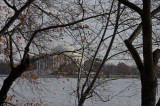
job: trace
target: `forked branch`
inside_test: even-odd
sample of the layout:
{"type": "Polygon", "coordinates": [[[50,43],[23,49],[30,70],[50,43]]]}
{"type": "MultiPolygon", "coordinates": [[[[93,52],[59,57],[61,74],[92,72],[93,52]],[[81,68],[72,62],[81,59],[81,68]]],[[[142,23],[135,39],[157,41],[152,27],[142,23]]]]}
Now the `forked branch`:
{"type": "Polygon", "coordinates": [[[119,2],[127,6],[135,11],[141,15],[142,15],[142,9],[137,6],[136,5],[132,3],[127,0],[118,0],[119,2]]]}

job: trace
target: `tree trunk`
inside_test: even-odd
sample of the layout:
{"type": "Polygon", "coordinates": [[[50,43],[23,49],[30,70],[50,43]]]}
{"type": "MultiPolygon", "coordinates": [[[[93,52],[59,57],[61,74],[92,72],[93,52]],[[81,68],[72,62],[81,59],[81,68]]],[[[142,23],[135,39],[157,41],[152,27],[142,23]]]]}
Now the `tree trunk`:
{"type": "Polygon", "coordinates": [[[143,0],[143,8],[142,21],[143,37],[143,50],[144,66],[144,70],[142,74],[142,106],[154,106],[156,105],[155,101],[156,103],[156,92],[157,82],[155,74],[155,71],[153,65],[153,61],[152,44],[152,29],[151,16],[150,11],[151,1],[149,0],[143,0]]]}
{"type": "Polygon", "coordinates": [[[79,106],[84,106],[85,98],[82,97],[79,102],[78,105],[79,106]]]}
{"type": "Polygon", "coordinates": [[[156,92],[157,84],[157,80],[153,81],[155,82],[146,82],[148,81],[142,82],[142,106],[155,106],[156,104],[156,92]]]}
{"type": "MultiPolygon", "coordinates": [[[[157,56],[153,59],[154,52],[153,54],[152,51],[152,30],[151,13],[151,0],[143,0],[143,9],[140,8],[127,0],[119,0],[120,2],[134,10],[141,15],[142,23],[143,41],[143,65],[142,63],[138,53],[135,49],[132,44],[131,44],[138,35],[137,35],[140,31],[140,26],[138,26],[138,27],[128,40],[125,40],[125,43],[127,47],[131,53],[134,59],[139,70],[141,75],[142,93],[141,97],[142,102],[141,106],[155,106],[156,104],[156,94],[157,82],[157,78],[155,75],[155,67],[159,60],[155,59],[157,56]],[[157,61],[154,61],[155,60],[157,61]]],[[[152,13],[153,16],[155,13],[158,9],[153,12],[152,13]]],[[[156,54],[156,52],[154,53],[156,54]]],[[[157,57],[159,58],[159,56],[157,57]]]]}
{"type": "Polygon", "coordinates": [[[7,97],[7,94],[14,80],[15,79],[10,78],[12,77],[11,76],[7,77],[4,81],[4,82],[0,91],[0,106],[3,106],[3,104],[5,101],[7,97]]]}
{"type": "Polygon", "coordinates": [[[0,106],[3,106],[3,104],[5,101],[7,97],[7,94],[14,81],[19,77],[21,76],[24,71],[28,69],[29,65],[29,62],[28,57],[25,62],[22,64],[22,63],[15,68],[13,69],[12,70],[9,75],[4,81],[4,82],[0,91],[0,106]]]}
{"type": "Polygon", "coordinates": [[[160,97],[156,105],[156,106],[160,106],[160,97]]]}

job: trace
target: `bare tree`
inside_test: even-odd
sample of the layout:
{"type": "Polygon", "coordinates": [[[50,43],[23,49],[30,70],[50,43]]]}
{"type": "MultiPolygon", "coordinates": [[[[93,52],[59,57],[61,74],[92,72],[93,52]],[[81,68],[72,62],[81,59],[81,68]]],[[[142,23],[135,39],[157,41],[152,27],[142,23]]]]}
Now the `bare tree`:
{"type": "MultiPolygon", "coordinates": [[[[113,9],[115,5],[117,5],[114,1],[115,0],[113,0],[111,4],[110,11],[109,9],[109,14],[107,18],[107,23],[106,21],[105,30],[104,28],[103,33],[100,39],[100,40],[97,45],[97,49],[93,52],[93,57],[91,59],[92,62],[89,69],[86,73],[86,77],[84,82],[81,85],[80,81],[81,83],[81,76],[78,77],[77,94],[78,100],[78,104],[79,106],[83,106],[86,99],[90,98],[92,95],[92,94],[94,91],[96,80],[98,79],[98,75],[99,76],[104,64],[105,64],[106,61],[111,50],[115,37],[117,33],[117,30],[119,25],[118,23],[120,15],[120,2],[115,10],[113,9]],[[106,32],[108,29],[112,14],[113,11],[116,11],[116,17],[115,24],[113,26],[113,33],[111,37],[111,40],[108,47],[106,52],[102,60],[101,62],[100,60],[100,64],[94,76],[92,76],[93,78],[91,81],[90,77],[91,79],[91,73],[93,72],[93,68],[95,64],[95,60],[98,56],[98,52],[99,53],[102,46],[102,45],[107,38],[107,36],[105,39],[106,32]]],[[[79,74],[81,74],[80,72],[79,74]]]]}
{"type": "MultiPolygon", "coordinates": [[[[56,9],[54,10],[58,12],[56,13],[52,13],[52,10],[45,6],[47,3],[43,1],[44,2],[34,0],[20,1],[14,1],[16,0],[10,1],[4,0],[5,5],[6,4],[7,8],[11,9],[8,16],[5,21],[7,22],[2,27],[2,31],[1,29],[0,34],[1,38],[5,39],[7,43],[4,44],[6,44],[8,49],[6,49],[6,57],[9,58],[9,62],[11,67],[11,71],[9,75],[4,81],[4,82],[0,91],[0,105],[2,106],[4,102],[7,97],[7,94],[14,81],[24,73],[29,67],[31,63],[40,59],[59,54],[62,54],[59,52],[55,53],[54,54],[50,48],[50,46],[46,47],[47,43],[49,42],[53,42],[61,39],[63,35],[62,31],[66,32],[65,36],[66,35],[71,31],[78,28],[79,29],[84,29],[89,27],[86,25],[81,25],[80,23],[90,19],[92,19],[104,16],[108,14],[103,12],[102,13],[98,12],[93,14],[87,15],[87,12],[81,6],[82,3],[79,0],[75,2],[66,1],[69,5],[64,6],[61,1],[55,1],[52,6],[52,9],[56,9]],[[33,54],[38,55],[36,59],[32,59],[30,55],[33,54]],[[16,58],[15,54],[17,54],[18,52],[18,58],[16,58]],[[58,6],[62,7],[57,10],[56,10],[58,6]],[[70,4],[74,4],[72,8],[70,4]],[[78,7],[78,9],[77,10],[74,8],[78,7]],[[41,55],[45,52],[45,55],[41,55]],[[15,63],[19,65],[15,66],[15,63]],[[18,41],[22,41],[21,43],[18,41]],[[58,34],[57,36],[55,35],[58,34]]],[[[93,12],[92,10],[88,11],[89,12],[93,12]]],[[[73,52],[75,51],[70,51],[73,52]]]]}
{"type": "Polygon", "coordinates": [[[143,0],[142,6],[143,4],[143,9],[140,8],[134,4],[126,0],[118,0],[119,2],[125,4],[123,5],[127,6],[137,12],[141,17],[142,22],[133,33],[129,38],[130,39],[125,40],[125,43],[133,58],[136,63],[139,70],[140,71],[142,88],[142,106],[155,106],[156,104],[156,97],[157,79],[155,73],[155,68],[158,62],[159,58],[159,49],[158,49],[153,52],[152,51],[152,24],[151,17],[155,15],[158,11],[159,13],[159,7],[152,12],[151,11],[151,1],[149,0],[147,1],[143,0]],[[143,44],[143,63],[142,61],[139,55],[139,54],[132,44],[132,43],[139,34],[141,30],[142,28],[142,34],[143,40],[142,38],[143,44]]]}
{"type": "MultiPolygon", "coordinates": [[[[10,75],[5,79],[0,92],[0,106],[2,106],[12,85],[14,81],[18,78],[29,68],[30,64],[37,61],[51,56],[63,54],[70,52],[75,53],[81,54],[81,59],[77,65],[76,63],[76,68],[78,71],[76,92],[78,100],[78,105],[83,106],[86,99],[87,99],[93,96],[93,94],[98,95],[95,89],[98,86],[97,81],[104,65],[107,61],[116,55],[126,52],[128,50],[122,51],[118,48],[114,44],[116,38],[117,42],[121,38],[120,34],[125,31],[132,29],[133,30],[139,23],[141,17],[142,22],[137,28],[128,40],[125,40],[125,43],[128,49],[131,53],[136,63],[141,75],[142,89],[142,105],[149,106],[155,106],[155,97],[157,82],[155,74],[155,68],[158,62],[159,56],[159,49],[155,50],[152,54],[152,39],[151,16],[155,16],[159,11],[159,7],[150,13],[150,1],[143,1],[143,9],[126,0],[119,0],[119,2],[114,1],[107,1],[105,2],[101,0],[92,2],[94,1],[76,0],[61,0],[57,1],[47,0],[27,0],[23,1],[15,0],[2,0],[10,11],[6,11],[9,15],[0,20],[3,22],[1,26],[2,28],[0,31],[0,42],[4,41],[3,42],[6,47],[3,52],[10,64],[11,70],[10,75]],[[132,43],[139,34],[142,29],[143,31],[143,44],[144,64],[135,48],[133,47],[132,43]],[[54,47],[57,43],[72,42],[72,46],[80,48],[72,51],[61,51],[55,52],[54,47]],[[87,59],[91,61],[91,65],[87,71],[84,72],[83,59],[87,59]],[[96,73],[92,76],[93,69],[97,58],[101,59],[100,63],[96,69],[96,73]],[[136,14],[132,11],[125,11],[127,6],[137,12],[136,14]],[[115,51],[120,50],[119,53],[111,55],[111,50],[115,51]],[[130,13],[131,12],[136,16],[130,19],[128,17],[130,13]],[[85,72],[85,80],[81,79],[85,72]],[[35,56],[37,58],[33,58],[29,55],[35,56]],[[117,40],[116,37],[116,35],[120,35],[119,36],[117,40]],[[121,3],[125,5],[126,6],[122,6],[121,3]],[[138,13],[140,17],[136,15],[138,13]],[[15,64],[19,64],[16,67],[15,64]]],[[[99,95],[98,97],[102,99],[99,95]]]]}

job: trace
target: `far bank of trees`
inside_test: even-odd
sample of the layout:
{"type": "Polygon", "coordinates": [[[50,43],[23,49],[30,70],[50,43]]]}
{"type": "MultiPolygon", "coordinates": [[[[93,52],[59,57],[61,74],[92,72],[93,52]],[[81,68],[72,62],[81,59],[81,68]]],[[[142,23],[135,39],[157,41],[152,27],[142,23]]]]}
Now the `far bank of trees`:
{"type": "MultiPolygon", "coordinates": [[[[121,62],[117,64],[109,63],[111,64],[105,64],[102,69],[101,74],[104,75],[108,76],[109,77],[111,75],[139,75],[139,73],[137,67],[133,65],[130,65],[130,66],[124,63],[125,62],[121,62]]],[[[42,60],[38,62],[40,63],[38,64],[42,64],[40,68],[38,70],[37,64],[32,64],[32,70],[31,68],[27,70],[30,71],[36,70],[38,71],[42,70],[46,71],[50,70],[54,71],[50,74],[53,75],[58,75],[58,73],[65,72],[65,74],[72,75],[76,75],[78,71],[78,67],[77,69],[75,62],[66,63],[60,64],[60,65],[57,70],[56,70],[51,67],[51,63],[52,61],[47,62],[48,65],[47,66],[43,65],[45,60],[43,62],[42,60]]],[[[9,74],[10,70],[10,68],[9,64],[1,60],[0,61],[0,74],[7,74],[5,75],[9,74]]],[[[83,69],[84,73],[82,74],[86,74],[89,69],[90,65],[91,65],[91,61],[88,60],[84,62],[83,69]]],[[[94,65],[93,69],[93,73],[91,74],[95,74],[95,71],[96,73],[98,67],[100,67],[100,61],[97,60],[94,65]]],[[[159,72],[160,68],[158,66],[157,68],[157,72],[159,72]]],[[[159,73],[157,73],[157,76],[159,76],[159,73]]]]}
{"type": "MultiPolygon", "coordinates": [[[[111,64],[104,64],[104,65],[101,71],[101,75],[106,75],[104,76],[109,77],[111,75],[139,75],[139,72],[136,66],[132,65],[128,65],[123,62],[121,62],[117,64],[109,63],[111,64]]],[[[67,64],[65,63],[60,65],[60,67],[58,69],[59,72],[65,72],[67,74],[71,75],[75,75],[78,71],[78,70],[75,64],[74,63],[74,62],[67,64]]],[[[91,61],[88,60],[84,62],[83,70],[83,74],[87,74],[87,72],[89,69],[91,65],[91,61]]],[[[100,67],[100,63],[97,61],[96,63],[95,61],[95,65],[94,63],[92,74],[95,74],[97,70],[98,67],[100,67]]]]}

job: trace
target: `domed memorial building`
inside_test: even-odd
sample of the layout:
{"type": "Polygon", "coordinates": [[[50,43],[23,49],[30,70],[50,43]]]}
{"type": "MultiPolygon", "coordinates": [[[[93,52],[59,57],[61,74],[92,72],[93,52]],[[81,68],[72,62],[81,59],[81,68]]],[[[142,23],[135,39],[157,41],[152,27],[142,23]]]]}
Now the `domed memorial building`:
{"type": "Polygon", "coordinates": [[[35,64],[34,62],[35,67],[35,71],[36,69],[40,74],[41,75],[46,75],[55,74],[63,72],[67,74],[72,74],[77,72],[77,70],[76,70],[79,65],[80,67],[80,64],[84,65],[84,58],[83,60],[82,55],[77,52],[74,47],[70,46],[71,45],[64,43],[66,44],[60,44],[56,46],[53,50],[53,53],[55,53],[58,55],[51,56],[44,59],[42,59],[38,61],[35,64]]]}
{"type": "Polygon", "coordinates": [[[82,55],[76,52],[75,48],[71,46],[70,46],[67,44],[65,44],[61,45],[63,44],[56,46],[54,49],[55,52],[60,53],[59,55],[55,56],[53,56],[53,58],[54,66],[58,66],[62,63],[64,63],[68,64],[72,62],[76,63],[76,65],[80,65],[81,60],[83,65],[84,63],[84,59],[82,59],[82,55]]]}

